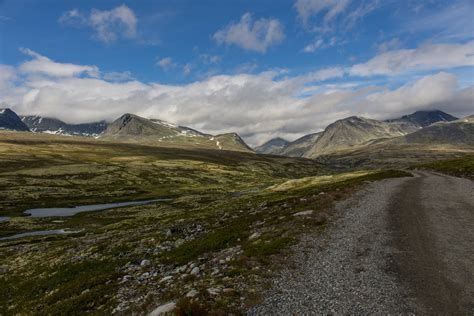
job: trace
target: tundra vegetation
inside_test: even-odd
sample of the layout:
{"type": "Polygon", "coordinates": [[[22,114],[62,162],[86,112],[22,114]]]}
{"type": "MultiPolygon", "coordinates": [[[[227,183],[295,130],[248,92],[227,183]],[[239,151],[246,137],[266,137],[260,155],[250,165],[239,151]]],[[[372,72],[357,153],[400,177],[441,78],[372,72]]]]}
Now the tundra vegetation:
{"type": "MultiPolygon", "coordinates": [[[[113,312],[146,313],[165,303],[176,302],[178,313],[211,311],[217,314],[238,313],[258,301],[259,289],[266,286],[269,279],[291,253],[291,246],[302,233],[320,233],[332,215],[332,204],[365,183],[390,177],[410,176],[408,172],[386,169],[336,172],[325,165],[311,160],[218,150],[162,148],[135,144],[118,143],[82,138],[26,133],[0,132],[0,210],[9,220],[0,222],[0,238],[24,232],[65,229],[73,233],[60,235],[36,236],[0,241],[0,314],[81,314],[87,312],[109,314],[113,312]],[[62,207],[165,198],[173,200],[78,214],[70,217],[27,217],[22,212],[33,208],[62,207]]],[[[472,168],[472,156],[466,160],[466,168],[472,168]]]]}

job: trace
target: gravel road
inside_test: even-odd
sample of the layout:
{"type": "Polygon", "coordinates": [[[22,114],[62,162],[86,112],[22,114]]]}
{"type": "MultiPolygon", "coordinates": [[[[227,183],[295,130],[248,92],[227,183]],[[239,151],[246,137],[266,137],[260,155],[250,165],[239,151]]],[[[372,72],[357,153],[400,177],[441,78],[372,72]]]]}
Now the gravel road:
{"type": "Polygon", "coordinates": [[[336,219],[331,221],[324,233],[318,236],[305,236],[296,247],[291,266],[282,271],[264,297],[263,303],[248,311],[248,315],[288,315],[338,313],[474,313],[474,183],[468,180],[425,172],[415,172],[415,178],[389,179],[370,184],[364,189],[336,206],[336,219]]]}

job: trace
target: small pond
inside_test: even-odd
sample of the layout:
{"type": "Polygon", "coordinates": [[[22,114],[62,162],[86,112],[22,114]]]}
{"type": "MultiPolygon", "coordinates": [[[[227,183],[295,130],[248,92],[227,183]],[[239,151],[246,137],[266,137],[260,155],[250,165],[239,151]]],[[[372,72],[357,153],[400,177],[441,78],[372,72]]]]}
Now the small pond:
{"type": "Polygon", "coordinates": [[[168,202],[173,200],[169,199],[161,198],[163,199],[158,199],[142,201],[124,202],[102,204],[79,206],[68,208],[44,208],[30,209],[24,212],[24,214],[31,215],[31,217],[57,217],[72,216],[79,213],[97,211],[110,209],[131,206],[140,205],[144,205],[156,202],[168,202]]]}
{"type": "Polygon", "coordinates": [[[10,236],[5,237],[1,237],[0,240],[9,240],[21,238],[26,237],[35,236],[56,235],[67,234],[76,233],[80,231],[67,231],[63,229],[58,229],[60,230],[51,230],[35,231],[20,233],[10,236]]]}

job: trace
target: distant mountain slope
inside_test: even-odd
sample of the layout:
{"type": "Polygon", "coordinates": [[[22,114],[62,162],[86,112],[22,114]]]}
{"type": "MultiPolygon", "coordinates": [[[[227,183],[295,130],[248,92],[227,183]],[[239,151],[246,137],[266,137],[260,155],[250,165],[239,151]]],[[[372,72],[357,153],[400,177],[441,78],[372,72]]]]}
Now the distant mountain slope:
{"type": "Polygon", "coordinates": [[[324,130],[320,136],[304,155],[304,157],[313,158],[320,155],[338,151],[364,144],[377,139],[390,138],[404,135],[410,132],[415,128],[410,124],[401,124],[397,122],[386,122],[353,116],[335,122],[331,124],[324,130]]]}
{"type": "Polygon", "coordinates": [[[225,150],[243,151],[250,152],[252,151],[238,135],[234,133],[224,134],[215,136],[203,133],[187,127],[180,126],[157,119],[148,119],[132,114],[123,114],[120,118],[109,124],[106,130],[98,137],[101,139],[140,143],[174,147],[180,147],[201,148],[225,150]]]}
{"type": "Polygon", "coordinates": [[[97,136],[103,132],[107,127],[107,123],[104,121],[88,123],[78,124],[68,124],[58,119],[52,118],[47,118],[39,116],[22,116],[21,118],[24,123],[29,127],[32,132],[43,133],[66,135],[85,136],[97,136]]]}
{"type": "Polygon", "coordinates": [[[458,119],[451,115],[439,110],[433,110],[431,111],[417,111],[412,114],[403,116],[397,119],[388,120],[385,122],[408,122],[413,124],[419,127],[425,127],[433,124],[437,122],[448,122],[453,121],[458,119]]]}
{"type": "Polygon", "coordinates": [[[255,151],[258,153],[265,154],[269,154],[280,155],[284,149],[290,142],[286,140],[279,137],[275,138],[274,138],[255,148],[255,151]]]}
{"type": "Polygon", "coordinates": [[[321,136],[322,132],[317,132],[319,133],[314,133],[306,135],[294,141],[289,143],[283,150],[281,153],[282,155],[292,157],[303,157],[303,156],[314,144],[320,136],[321,136]]]}
{"type": "Polygon", "coordinates": [[[0,111],[0,129],[18,131],[29,131],[29,129],[27,125],[23,123],[20,117],[13,111],[8,108],[1,108],[0,111]]]}
{"type": "Polygon", "coordinates": [[[403,138],[407,143],[428,144],[439,144],[462,145],[474,146],[474,116],[470,116],[465,118],[453,121],[436,123],[407,135],[403,138]]]}

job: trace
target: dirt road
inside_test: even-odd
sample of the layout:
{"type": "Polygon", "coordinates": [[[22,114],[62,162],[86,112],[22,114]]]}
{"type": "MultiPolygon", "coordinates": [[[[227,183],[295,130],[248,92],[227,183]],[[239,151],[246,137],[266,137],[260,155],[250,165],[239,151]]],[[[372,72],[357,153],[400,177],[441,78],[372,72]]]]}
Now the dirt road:
{"type": "Polygon", "coordinates": [[[306,236],[294,249],[293,267],[285,269],[274,281],[272,288],[264,296],[264,303],[250,310],[248,314],[275,314],[279,315],[335,313],[404,313],[469,314],[474,313],[474,183],[469,180],[428,172],[416,171],[413,178],[390,179],[371,184],[351,198],[338,204],[337,209],[338,216],[321,236],[306,236]]]}

